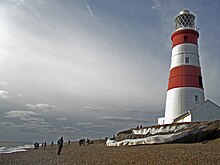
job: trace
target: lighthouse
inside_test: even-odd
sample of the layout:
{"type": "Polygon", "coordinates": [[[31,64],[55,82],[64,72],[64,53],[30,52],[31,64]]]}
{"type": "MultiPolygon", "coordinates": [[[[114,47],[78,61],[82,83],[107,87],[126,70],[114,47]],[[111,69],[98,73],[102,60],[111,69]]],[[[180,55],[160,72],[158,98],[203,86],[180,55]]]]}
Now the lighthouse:
{"type": "Polygon", "coordinates": [[[199,59],[198,42],[199,34],[198,30],[195,25],[195,15],[191,14],[189,10],[182,10],[175,18],[175,30],[171,36],[172,44],[172,51],[170,71],[168,86],[166,98],[165,116],[164,121],[165,124],[174,122],[174,119],[185,113],[192,108],[200,104],[205,101],[204,92],[200,63],[199,59]]]}

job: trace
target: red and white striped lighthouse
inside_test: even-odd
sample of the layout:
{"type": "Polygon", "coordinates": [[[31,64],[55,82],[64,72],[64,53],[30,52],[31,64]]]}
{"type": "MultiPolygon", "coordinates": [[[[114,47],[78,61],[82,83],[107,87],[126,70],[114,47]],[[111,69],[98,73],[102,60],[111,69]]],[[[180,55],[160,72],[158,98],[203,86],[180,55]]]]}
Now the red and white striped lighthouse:
{"type": "Polygon", "coordinates": [[[182,10],[180,14],[176,16],[175,21],[175,25],[176,31],[171,35],[172,43],[172,52],[170,72],[168,87],[166,101],[165,116],[164,123],[172,123],[174,119],[178,117],[197,105],[201,103],[205,100],[204,96],[204,92],[202,80],[201,69],[199,59],[198,46],[198,42],[199,34],[195,25],[195,16],[187,10],[182,10]]]}

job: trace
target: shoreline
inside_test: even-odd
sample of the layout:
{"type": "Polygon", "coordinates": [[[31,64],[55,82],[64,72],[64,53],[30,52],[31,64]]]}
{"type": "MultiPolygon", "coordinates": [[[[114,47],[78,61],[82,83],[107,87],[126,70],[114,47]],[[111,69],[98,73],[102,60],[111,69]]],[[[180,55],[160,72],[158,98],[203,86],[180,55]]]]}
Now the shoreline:
{"type": "Polygon", "coordinates": [[[168,144],[150,145],[128,146],[112,147],[108,147],[101,141],[96,141],[88,146],[79,146],[77,142],[72,142],[69,147],[65,142],[61,155],[57,155],[57,146],[47,146],[45,150],[43,148],[35,149],[29,149],[25,152],[19,152],[7,154],[0,154],[0,165],[8,164],[15,165],[24,164],[22,165],[39,164],[44,164],[51,165],[60,164],[64,165],[68,164],[77,165],[108,165],[117,164],[124,165],[133,164],[137,165],[150,164],[220,164],[220,137],[218,139],[201,143],[179,144],[168,144]]]}

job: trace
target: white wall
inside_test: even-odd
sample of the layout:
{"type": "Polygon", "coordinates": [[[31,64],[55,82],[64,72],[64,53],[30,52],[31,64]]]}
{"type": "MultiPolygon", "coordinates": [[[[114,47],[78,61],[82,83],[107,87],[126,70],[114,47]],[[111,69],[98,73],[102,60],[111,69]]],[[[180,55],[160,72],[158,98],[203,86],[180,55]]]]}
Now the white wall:
{"type": "Polygon", "coordinates": [[[192,122],[203,121],[207,121],[220,120],[220,107],[214,103],[209,100],[206,100],[205,102],[198,106],[192,109],[191,112],[192,122]]]}
{"type": "Polygon", "coordinates": [[[165,118],[164,117],[160,117],[159,119],[158,117],[158,125],[163,125],[165,121],[165,118]]]}
{"type": "Polygon", "coordinates": [[[189,115],[178,121],[177,122],[177,123],[186,122],[191,122],[192,121],[191,118],[191,114],[189,114],[189,115]]]}

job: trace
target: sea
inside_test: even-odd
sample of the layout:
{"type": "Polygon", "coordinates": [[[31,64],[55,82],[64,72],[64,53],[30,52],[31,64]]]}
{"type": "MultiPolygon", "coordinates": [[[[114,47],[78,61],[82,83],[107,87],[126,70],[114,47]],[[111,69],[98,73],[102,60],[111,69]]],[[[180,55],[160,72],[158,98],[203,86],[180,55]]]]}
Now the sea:
{"type": "Polygon", "coordinates": [[[0,141],[0,154],[3,153],[12,153],[19,152],[23,152],[27,151],[28,148],[32,148],[35,146],[31,143],[25,142],[4,142],[0,141]]]}

